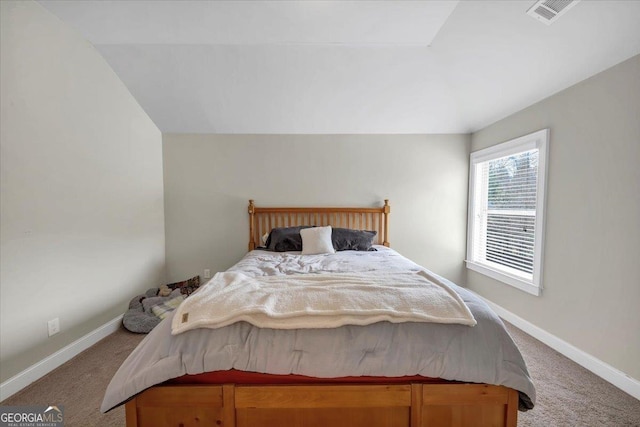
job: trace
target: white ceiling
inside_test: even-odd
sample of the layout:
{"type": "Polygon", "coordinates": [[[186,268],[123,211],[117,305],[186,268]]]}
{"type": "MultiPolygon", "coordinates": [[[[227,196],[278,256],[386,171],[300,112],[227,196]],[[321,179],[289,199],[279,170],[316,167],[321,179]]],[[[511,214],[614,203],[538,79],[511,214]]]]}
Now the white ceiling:
{"type": "Polygon", "coordinates": [[[83,1],[39,0],[42,5],[78,31],[96,47],[161,130],[172,133],[334,133],[471,133],[626,59],[640,53],[640,1],[605,1],[583,0],[549,27],[524,14],[535,1],[83,1]]]}

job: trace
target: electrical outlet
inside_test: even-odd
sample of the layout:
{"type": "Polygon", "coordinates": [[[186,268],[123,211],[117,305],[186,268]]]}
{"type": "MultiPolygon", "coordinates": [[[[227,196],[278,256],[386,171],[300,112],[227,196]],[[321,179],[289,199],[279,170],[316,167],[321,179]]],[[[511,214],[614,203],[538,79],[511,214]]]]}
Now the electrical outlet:
{"type": "Polygon", "coordinates": [[[55,319],[50,320],[47,322],[48,328],[48,333],[49,337],[50,337],[60,332],[60,329],[59,318],[55,318],[55,319]]]}
{"type": "Polygon", "coordinates": [[[211,278],[211,273],[210,269],[205,269],[204,272],[204,278],[208,279],[211,278]]]}

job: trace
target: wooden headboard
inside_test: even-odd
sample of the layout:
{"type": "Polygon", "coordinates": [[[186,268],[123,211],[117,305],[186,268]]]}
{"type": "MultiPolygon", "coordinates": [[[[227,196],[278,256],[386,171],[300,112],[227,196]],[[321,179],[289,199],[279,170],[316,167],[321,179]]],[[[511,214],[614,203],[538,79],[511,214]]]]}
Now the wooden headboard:
{"type": "Polygon", "coordinates": [[[388,239],[388,219],[390,211],[388,198],[382,207],[375,208],[331,207],[256,207],[253,200],[249,200],[249,239],[248,250],[253,250],[261,244],[261,237],[276,227],[288,227],[306,225],[327,226],[376,231],[378,239],[377,243],[388,247],[390,245],[388,239]]]}

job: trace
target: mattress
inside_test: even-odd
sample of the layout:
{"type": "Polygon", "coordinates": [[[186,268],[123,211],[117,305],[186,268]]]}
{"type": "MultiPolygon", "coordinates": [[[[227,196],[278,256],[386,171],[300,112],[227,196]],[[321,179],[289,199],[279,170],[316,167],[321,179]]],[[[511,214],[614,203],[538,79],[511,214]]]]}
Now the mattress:
{"type": "Polygon", "coordinates": [[[365,326],[347,325],[330,329],[278,329],[260,328],[245,322],[238,322],[218,329],[200,328],[171,336],[171,315],[161,322],[135,349],[115,374],[106,391],[101,408],[105,412],[123,403],[146,388],[187,375],[233,370],[263,374],[304,376],[327,380],[346,377],[409,377],[416,376],[457,381],[503,385],[519,391],[519,410],[529,410],[535,405],[535,389],[522,356],[499,318],[478,296],[427,270],[391,249],[375,245],[376,251],[345,251],[332,254],[304,255],[294,252],[278,253],[260,250],[251,251],[228,271],[241,271],[251,277],[314,273],[422,271],[447,285],[461,297],[477,322],[476,326],[411,322],[401,323],[380,322],[365,326]]]}

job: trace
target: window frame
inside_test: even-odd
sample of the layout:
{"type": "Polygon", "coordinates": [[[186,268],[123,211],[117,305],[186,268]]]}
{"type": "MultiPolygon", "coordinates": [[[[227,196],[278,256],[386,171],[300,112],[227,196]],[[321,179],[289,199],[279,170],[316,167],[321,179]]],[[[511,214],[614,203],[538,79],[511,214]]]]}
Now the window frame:
{"type": "Polygon", "coordinates": [[[545,229],[545,215],[547,172],[548,157],[549,129],[545,129],[470,153],[468,211],[467,234],[467,254],[465,262],[467,268],[536,296],[541,295],[542,289],[543,253],[545,229]],[[473,259],[473,249],[475,240],[477,236],[474,218],[476,210],[475,204],[477,183],[476,178],[476,171],[479,164],[504,157],[528,151],[538,148],[538,166],[536,187],[535,228],[533,264],[533,272],[530,279],[527,274],[490,261],[473,259]]]}

